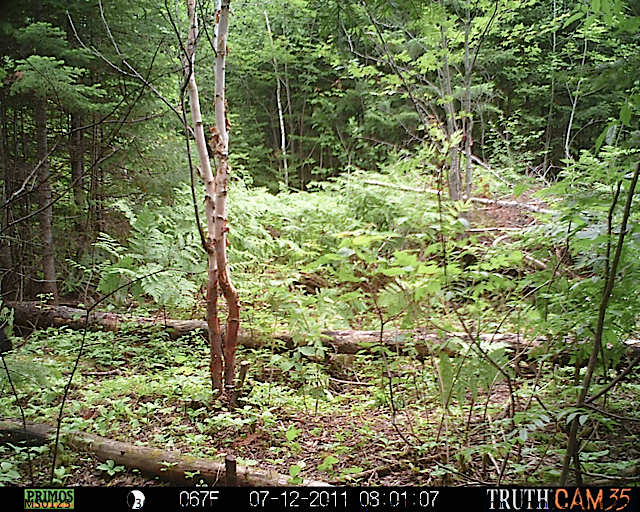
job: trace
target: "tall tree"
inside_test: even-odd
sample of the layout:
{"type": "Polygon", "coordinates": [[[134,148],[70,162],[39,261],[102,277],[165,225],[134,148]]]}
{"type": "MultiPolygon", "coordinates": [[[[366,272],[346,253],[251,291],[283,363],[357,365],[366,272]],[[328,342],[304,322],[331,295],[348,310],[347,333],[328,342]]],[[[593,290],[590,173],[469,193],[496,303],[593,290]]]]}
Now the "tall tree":
{"type": "Polygon", "coordinates": [[[15,37],[23,49],[23,54],[34,53],[16,62],[16,79],[11,88],[13,94],[25,94],[33,98],[36,139],[36,149],[39,198],[40,241],[43,276],[42,292],[48,295],[56,303],[58,299],[58,287],[56,281],[53,198],[50,168],[50,152],[48,140],[48,118],[49,102],[57,104],[60,109],[91,109],[91,97],[99,96],[101,92],[98,88],[86,86],[78,81],[85,71],[80,68],[66,65],[63,59],[81,55],[80,51],[70,49],[62,31],[46,23],[38,22],[18,31],[15,37]]]}
{"type": "MultiPolygon", "coordinates": [[[[280,145],[282,157],[284,180],[285,188],[289,188],[289,180],[287,154],[286,132],[282,104],[282,95],[281,91],[282,87],[282,79],[281,79],[278,67],[278,62],[274,51],[273,62],[276,84],[276,97],[281,138],[281,145],[280,145]]],[[[274,50],[274,45],[272,33],[267,10],[265,10],[264,13],[267,30],[271,47],[274,50]]]]}
{"type": "Polygon", "coordinates": [[[205,206],[207,233],[203,240],[204,247],[208,255],[207,318],[210,340],[212,385],[214,390],[234,401],[237,340],[239,325],[239,300],[237,291],[231,282],[226,250],[228,226],[226,205],[230,173],[229,156],[229,140],[225,93],[225,71],[229,22],[229,0],[222,0],[216,13],[217,27],[215,39],[215,97],[214,104],[216,124],[211,130],[210,144],[216,163],[216,174],[214,178],[209,159],[200,106],[199,94],[195,76],[195,51],[198,39],[198,23],[196,0],[187,0],[189,31],[185,52],[184,70],[190,102],[193,126],[200,164],[202,178],[205,186],[205,206]],[[220,288],[228,304],[227,328],[223,342],[218,306],[218,292],[220,288]]]}
{"type": "Polygon", "coordinates": [[[54,254],[52,189],[50,178],[49,153],[47,137],[47,96],[35,98],[35,112],[38,165],[40,169],[39,175],[40,179],[40,215],[41,251],[44,279],[43,292],[48,295],[52,303],[57,303],[59,298],[56,277],[54,254]]]}

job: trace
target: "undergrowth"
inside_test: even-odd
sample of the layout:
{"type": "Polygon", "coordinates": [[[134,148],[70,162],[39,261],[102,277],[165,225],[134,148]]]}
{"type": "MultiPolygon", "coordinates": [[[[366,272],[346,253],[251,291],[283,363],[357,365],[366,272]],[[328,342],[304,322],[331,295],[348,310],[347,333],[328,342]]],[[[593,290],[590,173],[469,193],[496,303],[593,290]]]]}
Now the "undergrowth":
{"type": "MultiPolygon", "coordinates": [[[[471,355],[469,348],[460,342],[457,358],[434,354],[421,359],[374,346],[353,355],[336,355],[317,362],[266,348],[241,350],[241,359],[250,362],[249,376],[239,408],[231,411],[210,402],[207,347],[199,334],[173,342],[162,333],[93,333],[69,397],[62,430],[80,430],[127,442],[142,443],[220,461],[232,450],[242,464],[261,465],[292,475],[292,483],[303,477],[357,485],[401,483],[426,485],[495,484],[499,476],[502,484],[539,485],[556,481],[560,454],[567,436],[562,429],[570,414],[583,414],[571,409],[572,372],[559,368],[544,373],[538,386],[533,376],[514,380],[515,415],[509,417],[509,390],[494,368],[471,355]],[[463,385],[474,380],[478,387],[463,385]]],[[[51,373],[45,384],[24,382],[19,388],[19,397],[27,420],[54,424],[59,410],[59,398],[72,363],[80,334],[75,332],[49,329],[32,337],[22,351],[7,358],[12,367],[24,360],[45,362],[51,373]]],[[[594,411],[585,420],[594,426],[584,445],[585,472],[615,477],[630,467],[619,457],[639,441],[635,433],[622,442],[611,443],[623,422],[594,411]]],[[[29,482],[26,447],[7,445],[1,450],[1,480],[5,485],[29,482]]],[[[35,469],[33,485],[44,485],[49,477],[50,447],[31,448],[35,469]]],[[[57,484],[74,482],[73,468],[88,463],[81,456],[65,450],[58,469],[57,484]]],[[[0,398],[0,416],[17,417],[15,398],[5,387],[0,398]]],[[[117,477],[125,470],[91,461],[105,480],[117,477]]],[[[612,398],[617,403],[637,390],[637,385],[623,384],[612,398]]],[[[503,348],[493,348],[489,355],[501,364],[505,356],[503,348]]],[[[618,414],[632,415],[636,413],[624,407],[618,414]]]]}
{"type": "MultiPolygon", "coordinates": [[[[637,331],[638,247],[637,221],[624,233],[617,229],[623,210],[616,202],[629,183],[627,158],[608,148],[600,157],[584,154],[553,192],[567,198],[567,203],[536,223],[519,213],[511,215],[514,226],[529,225],[519,232],[476,230],[468,219],[490,215],[465,203],[441,204],[437,197],[396,187],[399,183],[416,190],[433,184],[405,165],[378,175],[356,172],[308,192],[272,194],[236,183],[232,190],[230,264],[243,301],[242,325],[263,340],[261,348],[241,348],[238,358],[250,366],[238,409],[230,410],[210,399],[208,344],[198,332],[173,341],[164,333],[125,325],[118,333],[88,333],[62,420],[63,431],[77,429],[108,437],[182,451],[217,460],[232,450],[243,464],[259,464],[289,475],[292,485],[307,477],[341,484],[416,485],[506,484],[533,485],[558,482],[571,425],[579,425],[580,479],[595,482],[635,479],[638,414],[630,405],[638,394],[633,371],[607,394],[606,404],[576,404],[596,326],[593,313],[611,269],[612,248],[622,239],[618,282],[613,290],[593,390],[603,389],[630,359],[625,341],[637,331]],[[374,332],[355,354],[338,353],[326,330],[368,329],[374,332]],[[275,335],[287,330],[288,344],[275,335]],[[535,342],[536,350],[527,350],[524,342],[535,342]]],[[[181,190],[171,208],[135,209],[120,203],[133,229],[125,242],[102,236],[96,247],[106,257],[100,266],[85,271],[89,283],[105,293],[115,292],[112,307],[167,308],[176,316],[201,318],[204,314],[203,277],[196,229],[183,221],[189,210],[190,192],[181,190]]],[[[17,392],[15,397],[3,371],[0,416],[20,417],[19,404],[27,420],[56,424],[62,393],[85,334],[62,329],[36,330],[22,347],[5,358],[17,392]]],[[[45,482],[50,449],[6,445],[1,448],[0,483],[45,482]]],[[[72,482],[79,457],[66,450],[50,483],[60,485],[72,482]]],[[[120,478],[125,470],[107,461],[96,467],[107,478],[120,478]]]]}

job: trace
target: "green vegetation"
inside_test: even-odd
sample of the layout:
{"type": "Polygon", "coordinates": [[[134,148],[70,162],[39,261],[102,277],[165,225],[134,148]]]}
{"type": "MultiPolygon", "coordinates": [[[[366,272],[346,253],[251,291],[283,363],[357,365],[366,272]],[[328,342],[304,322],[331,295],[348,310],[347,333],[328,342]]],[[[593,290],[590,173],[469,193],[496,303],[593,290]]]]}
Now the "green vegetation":
{"type": "MultiPolygon", "coordinates": [[[[125,323],[114,331],[83,332],[60,327],[26,330],[14,320],[13,301],[64,301],[143,316],[163,314],[176,319],[205,319],[207,266],[195,210],[204,224],[204,191],[191,176],[182,113],[180,43],[186,15],[153,2],[71,2],[66,16],[57,3],[42,1],[10,6],[0,29],[0,185],[0,280],[2,296],[1,322],[15,349],[0,356],[0,416],[60,425],[61,443],[29,448],[22,443],[0,445],[0,485],[130,484],[141,476],[110,459],[101,463],[65,448],[65,432],[76,430],[221,461],[232,451],[241,464],[272,468],[299,485],[306,478],[346,485],[451,485],[634,484],[640,477],[637,348],[628,342],[639,337],[640,242],[638,198],[640,86],[637,80],[640,15],[636,2],[457,2],[344,2],[304,0],[233,1],[226,88],[231,128],[228,254],[231,273],[241,299],[241,329],[252,339],[237,351],[249,371],[235,407],[211,393],[208,340],[197,329],[173,341],[164,329],[125,323]],[[340,351],[336,330],[369,331],[355,353],[340,351]]],[[[213,4],[202,2],[197,70],[205,122],[213,122],[213,4]]]]}

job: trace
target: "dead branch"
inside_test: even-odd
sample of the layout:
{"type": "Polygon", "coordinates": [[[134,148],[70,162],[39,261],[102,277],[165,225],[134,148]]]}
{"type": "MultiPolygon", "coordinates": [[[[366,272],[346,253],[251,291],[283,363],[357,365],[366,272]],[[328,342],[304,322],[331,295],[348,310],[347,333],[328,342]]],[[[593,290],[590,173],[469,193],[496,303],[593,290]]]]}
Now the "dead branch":
{"type": "MultiPolygon", "coordinates": [[[[513,207],[528,210],[537,213],[549,214],[556,213],[555,211],[539,207],[535,205],[513,201],[498,200],[476,197],[472,197],[468,199],[470,202],[484,204],[492,204],[503,207],[513,207]]],[[[388,183],[375,180],[365,180],[364,183],[371,185],[395,189],[412,192],[433,194],[437,195],[441,193],[441,191],[434,189],[409,187],[404,185],[388,183]]],[[[468,200],[465,196],[464,200],[468,200]]]]}

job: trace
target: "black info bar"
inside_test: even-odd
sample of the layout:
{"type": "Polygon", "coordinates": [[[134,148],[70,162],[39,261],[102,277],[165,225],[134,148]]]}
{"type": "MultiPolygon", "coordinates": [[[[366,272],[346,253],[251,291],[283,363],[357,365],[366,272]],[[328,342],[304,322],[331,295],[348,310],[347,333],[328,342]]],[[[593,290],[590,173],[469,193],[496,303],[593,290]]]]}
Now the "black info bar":
{"type": "Polygon", "coordinates": [[[184,510],[222,510],[226,511],[261,510],[409,510],[442,511],[460,510],[471,511],[600,511],[615,512],[636,510],[636,488],[620,487],[514,488],[451,487],[435,488],[405,487],[319,487],[261,488],[243,487],[229,488],[141,487],[135,488],[109,487],[29,488],[8,487],[0,489],[0,509],[9,511],[54,509],[87,511],[104,510],[115,511],[128,510],[161,511],[184,510]]]}

